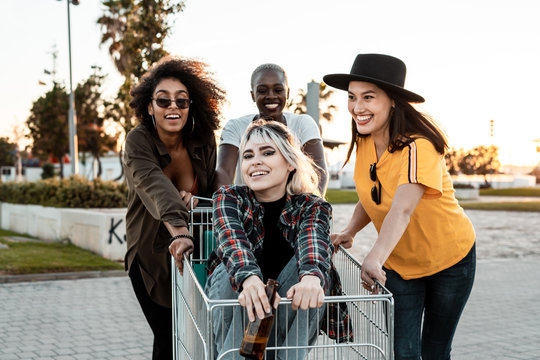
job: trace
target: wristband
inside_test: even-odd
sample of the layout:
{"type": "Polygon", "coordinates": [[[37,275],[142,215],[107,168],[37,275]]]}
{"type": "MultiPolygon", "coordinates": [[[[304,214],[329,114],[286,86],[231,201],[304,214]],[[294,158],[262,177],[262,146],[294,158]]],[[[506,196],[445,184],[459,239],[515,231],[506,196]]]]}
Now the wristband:
{"type": "Polygon", "coordinates": [[[194,242],[194,238],[189,234],[181,234],[171,237],[171,238],[169,242],[169,245],[171,245],[173,241],[174,241],[180,238],[187,238],[194,242]]]}

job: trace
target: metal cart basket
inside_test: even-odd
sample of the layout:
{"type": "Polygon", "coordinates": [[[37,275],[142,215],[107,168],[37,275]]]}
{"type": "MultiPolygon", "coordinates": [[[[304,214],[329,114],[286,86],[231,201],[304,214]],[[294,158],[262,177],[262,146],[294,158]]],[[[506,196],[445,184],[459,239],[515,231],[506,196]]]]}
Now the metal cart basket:
{"type": "MultiPolygon", "coordinates": [[[[208,298],[203,290],[206,279],[206,262],[215,245],[212,234],[212,207],[199,206],[191,211],[189,228],[191,234],[199,244],[190,259],[184,257],[184,276],[180,275],[173,258],[171,258],[172,273],[173,341],[174,359],[182,360],[189,359],[204,360],[229,358],[233,354],[235,359],[243,359],[238,352],[238,348],[231,349],[218,355],[216,350],[213,325],[215,321],[217,309],[240,307],[238,300],[213,300],[208,298]]],[[[341,278],[343,294],[339,296],[326,296],[324,310],[331,303],[340,303],[346,305],[350,318],[349,329],[353,336],[339,343],[327,336],[329,329],[321,331],[314,344],[306,346],[268,346],[266,351],[293,350],[302,348],[310,350],[303,359],[377,359],[393,360],[393,326],[394,304],[392,294],[380,284],[376,284],[376,292],[370,293],[361,286],[360,273],[361,265],[342,247],[333,257],[333,263],[341,278]]],[[[284,311],[291,301],[283,297],[277,311],[284,311]]],[[[320,318],[326,317],[326,324],[330,323],[328,311],[320,311],[320,318]]],[[[294,336],[302,329],[289,330],[287,336],[294,336]]],[[[244,310],[243,322],[247,324],[247,316],[244,310]]],[[[288,355],[288,359],[300,359],[299,357],[288,355]]],[[[242,338],[243,332],[232,335],[242,338]]],[[[279,325],[276,320],[274,327],[275,330],[279,325]]]]}

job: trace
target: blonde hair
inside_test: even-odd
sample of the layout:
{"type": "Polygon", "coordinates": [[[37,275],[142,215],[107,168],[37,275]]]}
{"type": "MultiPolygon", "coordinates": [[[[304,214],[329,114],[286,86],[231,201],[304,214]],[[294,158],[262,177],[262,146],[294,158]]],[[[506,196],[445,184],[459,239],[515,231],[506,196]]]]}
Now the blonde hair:
{"type": "MultiPolygon", "coordinates": [[[[318,186],[320,180],[319,171],[320,171],[313,161],[301,151],[300,147],[292,134],[286,126],[281,123],[275,121],[257,120],[251,123],[247,129],[242,139],[239,150],[240,155],[244,152],[247,142],[251,140],[256,143],[266,143],[270,142],[274,143],[289,165],[295,169],[290,173],[286,188],[287,194],[292,195],[297,195],[305,193],[310,193],[321,197],[318,186]]],[[[243,161],[242,155],[240,160],[243,161]]]]}

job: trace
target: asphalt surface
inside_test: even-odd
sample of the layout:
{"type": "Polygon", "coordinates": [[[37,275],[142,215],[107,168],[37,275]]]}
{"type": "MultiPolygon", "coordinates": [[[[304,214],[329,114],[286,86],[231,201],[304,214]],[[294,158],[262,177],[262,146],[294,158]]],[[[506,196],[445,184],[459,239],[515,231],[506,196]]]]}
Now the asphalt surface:
{"type": "MultiPolygon", "coordinates": [[[[81,359],[151,359],[152,335],[137,302],[128,278],[123,272],[86,273],[49,275],[13,277],[0,277],[0,359],[56,360],[81,359]]],[[[467,210],[477,232],[477,273],[472,293],[457,330],[453,346],[452,358],[457,360],[482,359],[540,359],[540,248],[540,215],[536,213],[467,210]]],[[[357,236],[353,253],[361,260],[374,238],[375,230],[367,228],[357,236]]],[[[334,227],[337,231],[345,224],[353,210],[351,205],[336,205],[334,209],[334,227]]]]}

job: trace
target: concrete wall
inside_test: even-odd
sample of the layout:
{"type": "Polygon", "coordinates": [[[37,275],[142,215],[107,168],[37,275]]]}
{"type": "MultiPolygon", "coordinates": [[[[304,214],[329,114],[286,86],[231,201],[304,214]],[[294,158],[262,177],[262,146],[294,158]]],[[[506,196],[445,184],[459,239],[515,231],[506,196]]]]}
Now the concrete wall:
{"type": "MultiPolygon", "coordinates": [[[[515,175],[497,174],[492,175],[488,175],[487,178],[493,188],[498,189],[505,188],[534,187],[536,184],[536,180],[535,176],[531,175],[515,175]]],[[[480,175],[458,175],[456,176],[452,176],[452,180],[454,183],[469,184],[478,187],[485,183],[484,177],[480,175]]]]}
{"type": "Polygon", "coordinates": [[[109,259],[117,261],[123,260],[126,251],[125,230],[125,217],[126,209],[75,209],[44,207],[37,205],[27,205],[4,203],[0,205],[1,228],[32,236],[47,241],[60,241],[68,239],[74,244],[109,259]]]}

